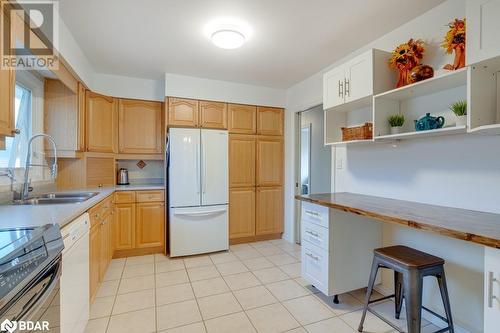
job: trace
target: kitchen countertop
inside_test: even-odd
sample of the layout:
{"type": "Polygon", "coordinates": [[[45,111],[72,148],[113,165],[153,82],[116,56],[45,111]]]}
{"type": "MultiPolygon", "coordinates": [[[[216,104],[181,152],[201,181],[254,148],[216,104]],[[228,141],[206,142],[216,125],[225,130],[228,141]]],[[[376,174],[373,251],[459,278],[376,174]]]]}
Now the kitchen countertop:
{"type": "Polygon", "coordinates": [[[35,227],[47,224],[58,224],[61,228],[63,227],[116,191],[155,190],[164,189],[164,185],[158,184],[131,184],[133,185],[97,188],[89,188],[74,190],[68,190],[58,191],[55,193],[88,192],[98,192],[99,194],[86,201],[79,203],[40,205],[0,205],[0,228],[10,228],[35,227]]]}
{"type": "Polygon", "coordinates": [[[500,214],[477,211],[441,206],[420,203],[344,192],[345,193],[331,193],[304,195],[297,195],[295,199],[312,203],[375,219],[380,221],[398,224],[421,230],[425,230],[446,236],[500,249],[500,214]]]}

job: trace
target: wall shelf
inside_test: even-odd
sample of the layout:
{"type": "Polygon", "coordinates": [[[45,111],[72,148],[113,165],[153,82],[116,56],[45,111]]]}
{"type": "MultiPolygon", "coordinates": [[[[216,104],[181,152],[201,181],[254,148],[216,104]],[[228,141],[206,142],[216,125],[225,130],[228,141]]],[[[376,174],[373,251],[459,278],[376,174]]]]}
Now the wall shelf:
{"type": "Polygon", "coordinates": [[[375,137],[375,141],[389,141],[409,139],[427,137],[431,137],[447,135],[459,134],[463,134],[467,133],[467,129],[465,125],[460,126],[455,126],[432,130],[422,131],[418,131],[396,134],[392,134],[375,137]]]}
{"type": "Polygon", "coordinates": [[[373,140],[371,139],[367,139],[369,140],[357,140],[345,141],[335,142],[324,144],[326,145],[339,147],[351,145],[359,145],[373,143],[373,140]]]}

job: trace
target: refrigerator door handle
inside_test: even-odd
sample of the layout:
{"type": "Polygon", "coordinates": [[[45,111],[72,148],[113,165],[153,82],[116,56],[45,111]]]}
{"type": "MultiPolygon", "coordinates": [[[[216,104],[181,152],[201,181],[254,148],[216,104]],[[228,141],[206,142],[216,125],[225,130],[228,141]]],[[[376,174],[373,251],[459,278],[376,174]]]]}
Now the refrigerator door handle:
{"type": "Polygon", "coordinates": [[[201,177],[200,172],[201,174],[200,166],[200,162],[199,158],[200,154],[200,144],[198,141],[197,146],[197,182],[197,194],[200,194],[201,183],[200,185],[201,180],[200,179],[201,177]]]}
{"type": "Polygon", "coordinates": [[[204,195],[206,192],[207,175],[206,154],[206,150],[204,146],[204,142],[202,140],[202,164],[203,169],[202,190],[204,195]]]}
{"type": "Polygon", "coordinates": [[[200,211],[180,212],[174,212],[174,215],[183,216],[204,216],[213,215],[215,214],[227,212],[227,210],[226,208],[222,208],[220,209],[212,210],[200,211]]]}

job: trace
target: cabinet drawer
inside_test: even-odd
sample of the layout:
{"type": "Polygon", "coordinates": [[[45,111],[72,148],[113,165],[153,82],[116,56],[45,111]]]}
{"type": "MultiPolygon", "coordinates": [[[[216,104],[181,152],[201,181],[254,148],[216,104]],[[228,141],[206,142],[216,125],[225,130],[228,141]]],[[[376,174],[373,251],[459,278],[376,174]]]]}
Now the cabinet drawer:
{"type": "Polygon", "coordinates": [[[143,202],[160,202],[164,201],[164,191],[162,190],[159,190],[155,191],[140,191],[136,192],[136,202],[140,203],[143,202]]]}
{"type": "Polygon", "coordinates": [[[91,227],[93,227],[98,224],[102,222],[109,214],[111,214],[113,207],[113,196],[109,196],[98,204],[90,209],[89,210],[90,219],[91,227]]]}
{"type": "Polygon", "coordinates": [[[303,243],[305,241],[317,246],[324,250],[329,251],[330,249],[330,239],[329,234],[331,230],[321,226],[312,223],[307,221],[303,221],[301,235],[303,243]]]}
{"type": "Polygon", "coordinates": [[[136,200],[136,193],[133,191],[118,191],[120,192],[115,192],[115,203],[134,203],[136,200]]]}
{"type": "Polygon", "coordinates": [[[328,207],[313,204],[306,202],[302,202],[301,220],[304,222],[310,222],[324,227],[329,229],[329,211],[328,207]]]}
{"type": "Polygon", "coordinates": [[[302,260],[302,277],[326,295],[329,295],[329,252],[307,242],[303,242],[301,254],[302,260]]]}

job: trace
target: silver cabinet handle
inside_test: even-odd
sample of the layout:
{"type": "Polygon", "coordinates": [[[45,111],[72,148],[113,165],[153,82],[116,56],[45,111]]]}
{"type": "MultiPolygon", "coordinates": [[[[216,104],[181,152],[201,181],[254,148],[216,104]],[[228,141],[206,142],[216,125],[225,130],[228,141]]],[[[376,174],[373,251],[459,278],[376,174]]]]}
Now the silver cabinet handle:
{"type": "Polygon", "coordinates": [[[348,79],[344,79],[345,85],[345,96],[350,96],[350,81],[348,79]]]}
{"type": "Polygon", "coordinates": [[[306,257],[307,256],[311,258],[316,261],[319,261],[319,257],[315,256],[314,255],[310,253],[306,253],[306,257]]]}
{"type": "Polygon", "coordinates": [[[499,280],[494,277],[494,273],[490,271],[489,273],[488,271],[488,307],[491,308],[493,307],[493,300],[495,299],[499,300],[499,297],[493,295],[493,284],[496,282],[500,282],[499,280]]]}
{"type": "Polygon", "coordinates": [[[342,81],[339,80],[338,83],[338,95],[341,99],[343,97],[344,93],[343,88],[344,88],[343,84],[344,85],[342,81]]]}
{"type": "Polygon", "coordinates": [[[319,236],[319,234],[308,230],[305,232],[313,236],[314,237],[318,238],[319,236]]]}

